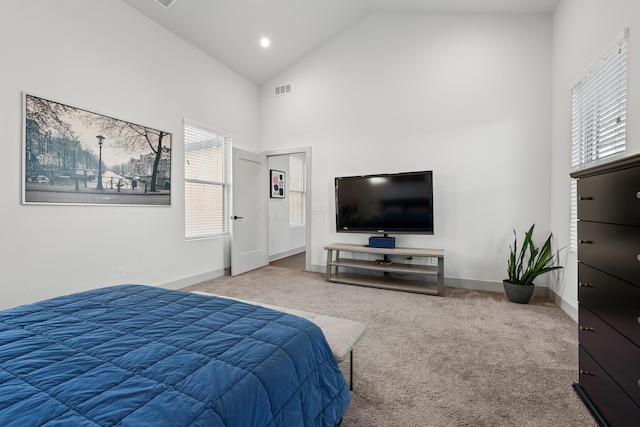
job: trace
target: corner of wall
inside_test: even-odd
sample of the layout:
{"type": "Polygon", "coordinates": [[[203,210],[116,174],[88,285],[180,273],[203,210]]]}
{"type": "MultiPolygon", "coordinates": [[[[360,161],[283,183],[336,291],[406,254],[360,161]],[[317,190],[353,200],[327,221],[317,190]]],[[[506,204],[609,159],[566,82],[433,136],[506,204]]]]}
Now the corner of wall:
{"type": "Polygon", "coordinates": [[[578,308],[563,298],[552,290],[551,291],[551,297],[555,304],[560,307],[563,311],[577,323],[578,321],[578,308]]]}

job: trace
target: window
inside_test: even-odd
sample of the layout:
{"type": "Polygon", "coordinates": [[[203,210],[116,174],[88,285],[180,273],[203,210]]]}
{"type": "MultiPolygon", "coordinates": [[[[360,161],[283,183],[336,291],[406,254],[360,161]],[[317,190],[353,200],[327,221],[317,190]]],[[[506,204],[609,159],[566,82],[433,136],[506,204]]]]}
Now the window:
{"type": "Polygon", "coordinates": [[[191,123],[185,122],[185,237],[188,239],[214,236],[229,233],[229,210],[230,156],[232,140],[229,136],[200,127],[191,123]]]}
{"type": "Polygon", "coordinates": [[[289,156],[289,218],[290,226],[301,226],[305,225],[305,201],[306,197],[305,168],[305,160],[306,159],[294,156],[289,156]]]}
{"type": "MultiPolygon", "coordinates": [[[[574,171],[624,155],[626,143],[626,81],[628,28],[624,34],[611,50],[604,55],[572,89],[572,146],[571,167],[574,171]]],[[[571,251],[577,251],[577,188],[576,179],[571,179],[571,251]]]]}

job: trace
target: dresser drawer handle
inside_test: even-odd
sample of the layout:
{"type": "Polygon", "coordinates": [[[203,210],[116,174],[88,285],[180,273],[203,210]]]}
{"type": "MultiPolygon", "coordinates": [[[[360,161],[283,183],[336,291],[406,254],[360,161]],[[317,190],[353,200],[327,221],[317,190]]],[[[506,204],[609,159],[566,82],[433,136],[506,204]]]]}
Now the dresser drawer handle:
{"type": "Polygon", "coordinates": [[[593,244],[593,241],[589,240],[579,240],[579,243],[582,244],[593,244]]]}
{"type": "Polygon", "coordinates": [[[590,327],[586,327],[580,326],[580,330],[583,331],[593,332],[595,331],[594,328],[590,327]]]}
{"type": "Polygon", "coordinates": [[[593,200],[593,197],[591,196],[580,196],[579,199],[580,200],[584,201],[589,200],[593,200]]]}
{"type": "Polygon", "coordinates": [[[594,374],[592,372],[584,370],[580,370],[580,374],[583,375],[594,376],[594,374]]]}
{"type": "Polygon", "coordinates": [[[579,283],[579,287],[588,288],[594,288],[594,285],[589,283],[579,283]]]}

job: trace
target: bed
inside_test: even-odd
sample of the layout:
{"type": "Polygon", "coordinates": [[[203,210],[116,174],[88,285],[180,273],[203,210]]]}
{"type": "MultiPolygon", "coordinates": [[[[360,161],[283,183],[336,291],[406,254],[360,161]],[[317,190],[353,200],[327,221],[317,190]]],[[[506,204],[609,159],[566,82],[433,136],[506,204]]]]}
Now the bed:
{"type": "Polygon", "coordinates": [[[7,310],[0,311],[0,426],[72,425],[77,426],[134,425],[172,426],[338,426],[351,399],[348,386],[319,327],[306,319],[286,313],[234,300],[140,285],[120,285],[77,293],[7,310]]]}

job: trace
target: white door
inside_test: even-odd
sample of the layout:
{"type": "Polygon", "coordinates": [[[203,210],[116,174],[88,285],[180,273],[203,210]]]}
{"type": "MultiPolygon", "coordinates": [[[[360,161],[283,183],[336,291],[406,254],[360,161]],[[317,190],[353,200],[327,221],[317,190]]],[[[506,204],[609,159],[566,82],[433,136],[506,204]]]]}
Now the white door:
{"type": "Polygon", "coordinates": [[[232,230],[231,255],[231,275],[234,276],[264,266],[268,264],[268,185],[269,181],[265,156],[239,149],[233,147],[232,208],[231,220],[232,230]]]}

